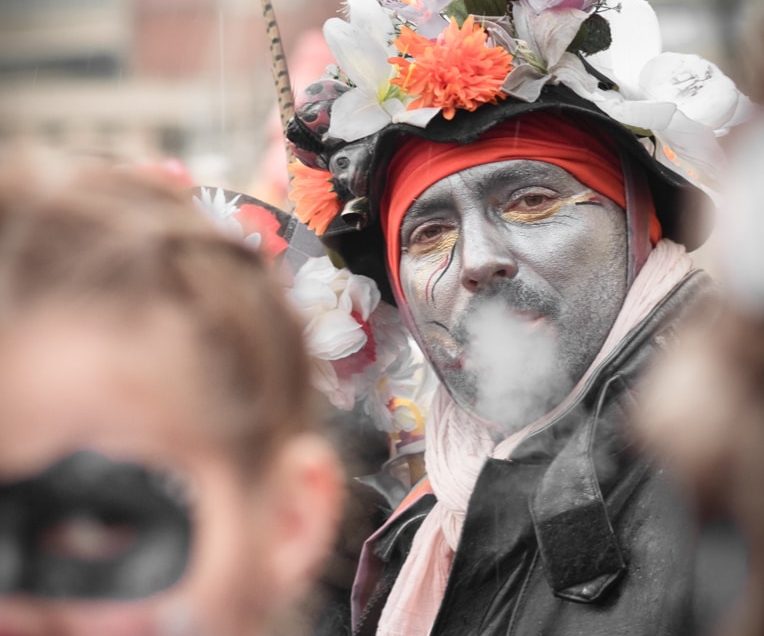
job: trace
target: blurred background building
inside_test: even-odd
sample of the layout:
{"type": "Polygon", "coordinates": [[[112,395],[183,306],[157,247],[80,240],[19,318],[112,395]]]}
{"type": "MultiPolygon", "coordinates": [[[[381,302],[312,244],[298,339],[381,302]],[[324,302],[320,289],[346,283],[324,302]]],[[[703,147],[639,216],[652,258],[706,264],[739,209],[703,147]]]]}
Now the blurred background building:
{"type": "MultiPolygon", "coordinates": [[[[81,152],[114,155],[129,160],[151,160],[168,156],[183,159],[197,178],[205,182],[223,182],[245,187],[257,165],[266,140],[267,124],[275,98],[269,64],[269,51],[259,2],[252,0],[0,0],[0,143],[31,139],[81,152]]],[[[336,11],[332,3],[284,0],[275,3],[286,46],[293,51],[301,33],[322,23],[336,11]]]]}
{"type": "MultiPolygon", "coordinates": [[[[0,145],[28,138],[80,152],[106,154],[129,160],[154,160],[172,155],[184,161],[198,182],[262,192],[260,172],[282,170],[279,158],[266,154],[266,145],[277,129],[267,41],[258,0],[0,0],[0,145]]],[[[666,50],[697,52],[718,64],[732,77],[744,84],[736,48],[749,8],[761,0],[650,0],[660,15],[666,50]]],[[[310,54],[319,45],[304,36],[337,11],[339,0],[273,0],[292,67],[314,64],[317,68],[301,75],[315,78],[326,63],[326,51],[310,54]]],[[[303,88],[305,80],[297,71],[292,81],[303,88]]]]}

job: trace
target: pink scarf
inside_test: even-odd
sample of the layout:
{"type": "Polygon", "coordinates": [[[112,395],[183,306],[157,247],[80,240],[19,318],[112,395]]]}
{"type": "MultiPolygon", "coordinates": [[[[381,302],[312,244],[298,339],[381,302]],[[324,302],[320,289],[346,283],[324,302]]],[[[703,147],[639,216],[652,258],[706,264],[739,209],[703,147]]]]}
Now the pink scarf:
{"type": "Polygon", "coordinates": [[[488,458],[508,459],[516,447],[524,438],[548,424],[580,397],[589,378],[621,341],[692,269],[692,263],[683,246],[664,239],[654,248],[631,287],[609,334],[593,362],[569,395],[547,415],[497,444],[487,432],[486,423],[464,412],[456,405],[442,386],[438,390],[426,427],[426,445],[425,458],[428,476],[437,502],[416,533],[411,550],[392,589],[382,613],[377,632],[377,636],[424,636],[429,634],[443,598],[454,553],[458,543],[469,500],[482,467],[488,458]]]}

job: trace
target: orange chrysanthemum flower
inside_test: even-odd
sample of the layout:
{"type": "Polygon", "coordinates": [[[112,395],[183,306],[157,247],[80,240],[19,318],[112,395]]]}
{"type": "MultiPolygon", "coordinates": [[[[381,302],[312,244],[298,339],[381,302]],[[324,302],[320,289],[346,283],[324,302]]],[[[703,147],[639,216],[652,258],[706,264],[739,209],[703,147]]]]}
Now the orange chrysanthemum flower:
{"type": "Polygon", "coordinates": [[[398,76],[390,82],[408,94],[418,98],[408,105],[409,110],[424,107],[440,107],[445,118],[451,120],[457,108],[473,111],[484,103],[496,103],[500,97],[505,97],[501,87],[512,67],[512,56],[500,46],[490,47],[486,45],[487,35],[483,28],[475,24],[473,16],[468,16],[461,28],[452,17],[450,24],[436,40],[429,40],[404,25],[394,44],[405,57],[395,57],[388,59],[398,70],[398,76]]]}
{"type": "Polygon", "coordinates": [[[295,205],[295,212],[298,218],[319,236],[323,234],[341,209],[341,203],[334,190],[331,173],[325,170],[311,168],[297,161],[293,161],[289,167],[289,171],[292,176],[292,180],[290,185],[289,198],[295,205]]]}

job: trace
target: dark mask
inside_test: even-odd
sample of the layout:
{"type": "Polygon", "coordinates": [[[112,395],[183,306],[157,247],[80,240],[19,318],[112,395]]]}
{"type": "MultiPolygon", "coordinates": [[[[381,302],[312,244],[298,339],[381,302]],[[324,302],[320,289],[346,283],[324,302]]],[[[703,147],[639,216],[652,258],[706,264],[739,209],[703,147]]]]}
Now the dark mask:
{"type": "Polygon", "coordinates": [[[18,481],[0,483],[0,594],[21,594],[45,597],[80,599],[136,599],[148,596],[172,586],[182,575],[189,559],[192,531],[189,509],[179,481],[166,473],[137,464],[117,461],[95,452],[79,451],[62,459],[38,474],[18,481]]]}

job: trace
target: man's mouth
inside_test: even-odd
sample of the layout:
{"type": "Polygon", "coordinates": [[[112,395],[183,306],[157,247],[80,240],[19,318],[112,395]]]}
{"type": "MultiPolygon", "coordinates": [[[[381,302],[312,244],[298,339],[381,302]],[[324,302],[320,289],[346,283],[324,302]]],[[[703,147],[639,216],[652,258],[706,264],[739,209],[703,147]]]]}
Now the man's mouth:
{"type": "MultiPolygon", "coordinates": [[[[439,366],[445,371],[462,373],[467,372],[475,372],[479,366],[471,353],[473,342],[477,334],[473,331],[464,328],[460,325],[453,332],[449,332],[450,342],[440,344],[438,348],[442,361],[439,366]]],[[[507,331],[515,338],[522,338],[538,334],[540,330],[545,329],[549,323],[548,317],[540,312],[532,311],[512,311],[507,312],[507,316],[512,322],[514,329],[510,329],[508,324],[507,331]]]]}

